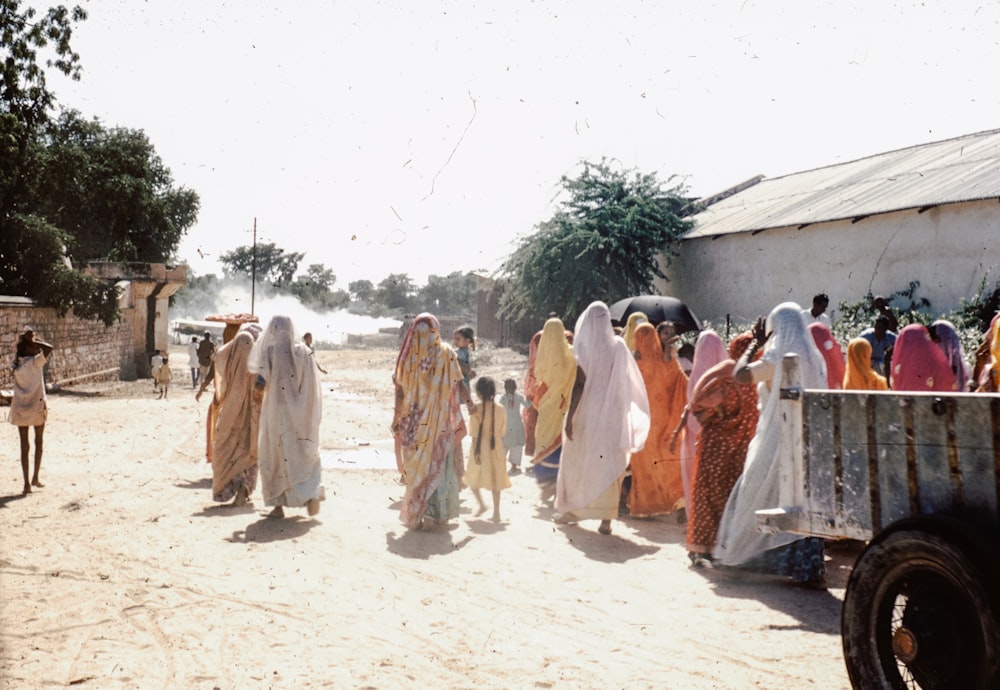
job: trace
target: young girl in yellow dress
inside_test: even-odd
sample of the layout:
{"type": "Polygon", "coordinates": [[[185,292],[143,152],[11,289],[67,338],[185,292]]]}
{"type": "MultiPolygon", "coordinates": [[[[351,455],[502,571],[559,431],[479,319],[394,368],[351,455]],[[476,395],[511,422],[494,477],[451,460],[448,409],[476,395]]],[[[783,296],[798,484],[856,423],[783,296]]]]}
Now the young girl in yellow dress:
{"type": "Polygon", "coordinates": [[[475,386],[476,392],[481,401],[470,414],[472,446],[471,455],[465,471],[464,481],[472,490],[479,504],[478,516],[483,515],[487,509],[480,492],[481,488],[492,491],[494,512],[491,519],[496,522],[501,520],[499,509],[500,491],[511,487],[506,468],[506,460],[503,439],[506,429],[506,413],[503,406],[497,405],[494,399],[496,394],[496,383],[492,378],[484,376],[477,379],[475,386]]]}

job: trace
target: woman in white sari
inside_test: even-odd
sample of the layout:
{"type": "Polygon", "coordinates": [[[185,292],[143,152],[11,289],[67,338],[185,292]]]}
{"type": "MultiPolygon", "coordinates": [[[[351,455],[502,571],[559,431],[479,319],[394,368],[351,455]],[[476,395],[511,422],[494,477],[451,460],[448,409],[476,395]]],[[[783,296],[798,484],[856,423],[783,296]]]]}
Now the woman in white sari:
{"type": "Polygon", "coordinates": [[[631,453],[643,448],[650,426],[650,412],[645,384],[632,354],[622,339],[614,334],[608,307],[602,302],[594,302],[579,316],[574,335],[574,351],[578,368],[563,434],[563,448],[557,480],[555,507],[559,514],[557,521],[565,523],[583,519],[601,519],[600,533],[611,533],[610,519],[617,518],[622,481],[631,453]]]}
{"type": "Polygon", "coordinates": [[[265,505],[275,506],[270,517],[284,517],[283,507],[306,507],[310,516],[319,513],[319,502],[325,499],[319,451],[319,427],[322,409],[321,390],[316,368],[308,348],[297,339],[290,317],[275,315],[252,348],[247,367],[250,373],[256,375],[256,386],[264,391],[259,423],[258,460],[265,505]]]}
{"type": "Polygon", "coordinates": [[[723,565],[787,576],[800,583],[822,583],[825,570],[822,538],[806,538],[790,533],[767,534],[756,530],[756,511],[779,506],[779,469],[777,460],[780,431],[779,395],[781,376],[781,360],[787,354],[798,354],[803,387],[824,390],[827,386],[826,364],[805,324],[799,304],[787,301],[774,308],[763,325],[759,320],[755,330],[757,340],[738,361],[733,376],[738,383],[757,384],[760,412],[756,432],[748,447],[743,472],[730,494],[720,525],[713,558],[723,565]],[[767,342],[761,361],[752,362],[760,342],[767,342]]]}

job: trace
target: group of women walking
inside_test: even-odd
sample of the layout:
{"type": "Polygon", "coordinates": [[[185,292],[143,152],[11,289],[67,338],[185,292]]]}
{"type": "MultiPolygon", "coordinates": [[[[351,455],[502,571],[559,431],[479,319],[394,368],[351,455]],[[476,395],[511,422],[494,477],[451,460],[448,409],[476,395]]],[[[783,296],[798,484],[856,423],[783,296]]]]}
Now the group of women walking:
{"type": "MultiPolygon", "coordinates": [[[[677,337],[670,322],[654,325],[639,314],[616,334],[607,305],[597,301],[585,309],[571,331],[555,316],[531,339],[524,391],[530,405],[524,410],[525,448],[544,500],[553,500],[556,521],[564,523],[596,519],[605,535],[622,509],[639,518],[674,513],[686,518],[688,554],[694,564],[720,565],[779,574],[806,585],[824,582],[823,540],[785,533],[767,534],[756,531],[755,511],[778,505],[779,364],[783,355],[797,354],[805,387],[884,390],[890,387],[909,390],[963,390],[970,379],[987,388],[1000,384],[1000,327],[996,318],[983,344],[987,362],[982,371],[970,372],[955,330],[947,321],[900,330],[889,381],[871,368],[871,344],[861,337],[848,342],[846,354],[824,323],[807,324],[797,303],[785,302],[727,344],[711,329],[698,334],[690,376],[682,372],[676,353],[677,337]]],[[[401,517],[410,528],[440,523],[456,516],[463,469],[460,448],[466,430],[460,404],[468,397],[453,349],[441,339],[437,319],[426,313],[413,321],[399,355],[394,375],[397,395],[393,427],[401,452],[406,488],[401,517]]]]}

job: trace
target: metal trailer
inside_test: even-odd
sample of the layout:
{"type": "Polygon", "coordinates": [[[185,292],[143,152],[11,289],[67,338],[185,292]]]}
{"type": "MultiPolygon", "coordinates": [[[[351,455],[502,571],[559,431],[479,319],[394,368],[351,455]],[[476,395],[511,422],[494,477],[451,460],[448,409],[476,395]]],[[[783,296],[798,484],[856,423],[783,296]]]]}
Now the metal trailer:
{"type": "Polygon", "coordinates": [[[849,577],[842,613],[842,643],[849,677],[855,689],[912,688],[957,690],[1000,687],[1000,522],[1000,395],[803,390],[796,356],[788,355],[782,363],[780,473],[780,507],[756,512],[759,530],[786,531],[833,539],[868,540],[849,577]]]}

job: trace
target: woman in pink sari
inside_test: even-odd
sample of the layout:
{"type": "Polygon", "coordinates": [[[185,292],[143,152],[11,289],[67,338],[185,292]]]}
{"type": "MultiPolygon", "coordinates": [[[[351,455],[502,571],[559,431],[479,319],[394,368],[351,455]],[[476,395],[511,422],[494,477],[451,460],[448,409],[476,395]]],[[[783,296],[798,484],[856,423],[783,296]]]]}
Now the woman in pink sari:
{"type": "Polygon", "coordinates": [[[892,373],[891,384],[894,391],[933,391],[948,392],[957,390],[957,380],[950,363],[941,349],[932,339],[928,329],[920,324],[911,324],[900,330],[895,343],[892,359],[892,373]]]}
{"type": "MultiPolygon", "coordinates": [[[[701,332],[696,340],[694,358],[687,384],[686,398],[689,403],[697,383],[708,370],[727,359],[726,347],[721,337],[713,330],[708,329],[701,332]]],[[[681,472],[684,492],[685,506],[689,506],[691,501],[691,490],[694,474],[694,467],[696,452],[696,442],[702,427],[696,416],[685,413],[680,420],[684,433],[681,449],[681,472]]]]}

